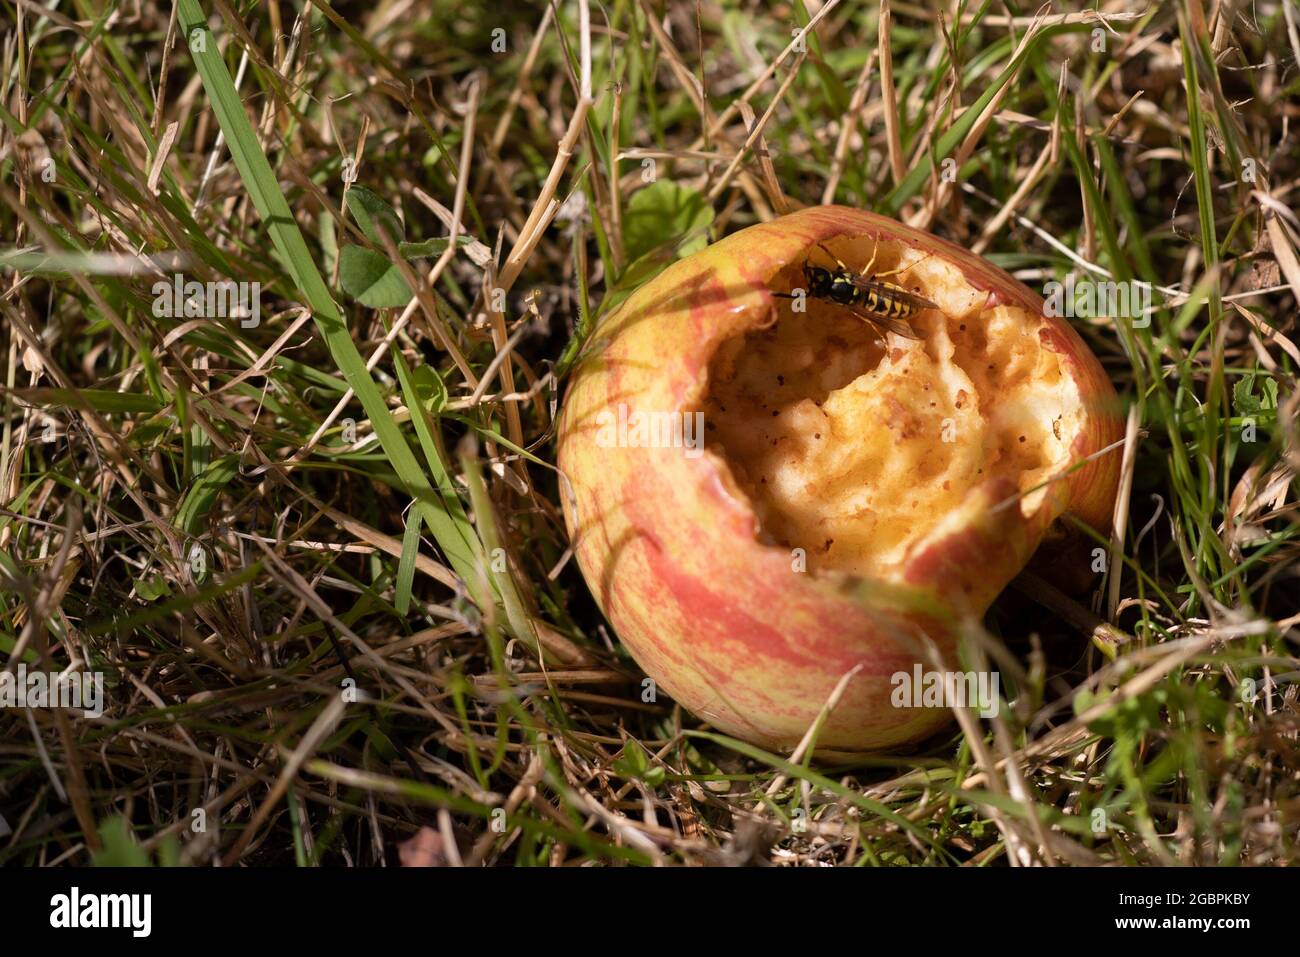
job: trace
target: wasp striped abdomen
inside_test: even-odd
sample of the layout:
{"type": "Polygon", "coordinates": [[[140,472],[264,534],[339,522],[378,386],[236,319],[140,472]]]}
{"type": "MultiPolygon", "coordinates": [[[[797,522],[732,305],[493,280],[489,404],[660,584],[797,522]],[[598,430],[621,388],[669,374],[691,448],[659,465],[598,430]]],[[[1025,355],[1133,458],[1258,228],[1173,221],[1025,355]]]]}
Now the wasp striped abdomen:
{"type": "Polygon", "coordinates": [[[879,289],[873,288],[864,290],[865,300],[862,304],[867,311],[899,319],[907,319],[918,311],[917,301],[918,297],[896,284],[884,282],[878,282],[879,289]]]}

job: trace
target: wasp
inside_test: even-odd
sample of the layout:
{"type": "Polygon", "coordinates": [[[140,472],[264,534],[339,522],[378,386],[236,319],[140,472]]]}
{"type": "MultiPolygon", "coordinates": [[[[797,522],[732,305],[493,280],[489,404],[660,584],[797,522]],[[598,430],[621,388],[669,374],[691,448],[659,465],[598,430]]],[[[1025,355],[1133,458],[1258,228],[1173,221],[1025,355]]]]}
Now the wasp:
{"type": "MultiPolygon", "coordinates": [[[[843,306],[878,332],[886,330],[908,339],[916,340],[921,338],[907,321],[919,311],[937,307],[935,303],[882,278],[906,271],[910,266],[873,274],[871,270],[876,257],[876,251],[861,273],[856,273],[819,242],[818,247],[834,261],[837,268],[833,270],[806,261],[803,266],[807,296],[843,306]]],[[[795,299],[795,295],[777,293],[777,297],[795,299]]]]}

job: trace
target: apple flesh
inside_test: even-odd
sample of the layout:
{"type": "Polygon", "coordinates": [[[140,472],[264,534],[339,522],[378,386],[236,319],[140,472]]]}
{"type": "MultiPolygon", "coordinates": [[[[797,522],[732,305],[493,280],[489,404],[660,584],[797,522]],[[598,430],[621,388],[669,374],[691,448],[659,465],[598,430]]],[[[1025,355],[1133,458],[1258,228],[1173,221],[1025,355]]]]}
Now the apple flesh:
{"type": "Polygon", "coordinates": [[[1060,519],[1068,513],[1100,530],[1108,527],[1118,479],[1118,455],[1094,455],[1122,434],[1114,391],[1091,352],[1063,320],[1044,316],[1042,299],[1001,270],[963,249],[880,216],[840,207],[817,207],[740,231],[664,270],[601,321],[569,387],[557,433],[565,516],[580,568],[607,618],[647,675],[684,707],[726,733],[775,750],[790,750],[804,736],[845,674],[854,673],[817,737],[822,751],[859,751],[896,746],[929,735],[952,717],[946,708],[894,707],[892,677],[939,659],[953,667],[961,624],[979,618],[1046,539],[1068,539],[1060,519]],[[937,305],[909,318],[917,340],[879,332],[839,304],[799,296],[806,262],[835,269],[835,257],[856,271],[866,267],[937,305]]]}

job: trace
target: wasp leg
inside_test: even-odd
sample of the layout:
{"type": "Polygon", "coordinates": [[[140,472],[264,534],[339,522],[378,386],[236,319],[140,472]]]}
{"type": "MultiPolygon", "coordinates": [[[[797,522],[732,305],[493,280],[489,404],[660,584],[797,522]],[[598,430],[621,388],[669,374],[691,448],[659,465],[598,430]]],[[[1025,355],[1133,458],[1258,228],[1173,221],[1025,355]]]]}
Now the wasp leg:
{"type": "Polygon", "coordinates": [[[868,262],[864,267],[860,275],[864,278],[871,276],[871,270],[877,257],[879,249],[879,239],[877,238],[874,243],[872,256],[868,262]]]}

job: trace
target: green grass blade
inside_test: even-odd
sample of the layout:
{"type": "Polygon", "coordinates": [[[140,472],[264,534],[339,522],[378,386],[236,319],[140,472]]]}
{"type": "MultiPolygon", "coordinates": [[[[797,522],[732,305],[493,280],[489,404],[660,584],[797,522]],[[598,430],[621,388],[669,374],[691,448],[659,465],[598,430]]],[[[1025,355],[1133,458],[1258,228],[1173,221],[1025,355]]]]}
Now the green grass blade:
{"type": "MultiPolygon", "coordinates": [[[[439,499],[388,409],[353,340],[339,308],[314,263],[302,233],[278,185],[278,181],[256,137],[198,0],[178,0],[181,32],[187,42],[206,91],[243,182],[261,216],[280,260],[312,310],[315,323],[339,368],[370,419],[374,432],[394,469],[427,518],[439,499]]],[[[440,540],[458,574],[463,578],[473,574],[472,566],[465,566],[460,549],[451,550],[440,540]]]]}
{"type": "Polygon", "coordinates": [[[413,508],[408,514],[402,545],[395,588],[395,596],[394,605],[399,614],[405,615],[409,611],[415,567],[419,549],[420,533],[422,522],[419,512],[413,508]]]}

